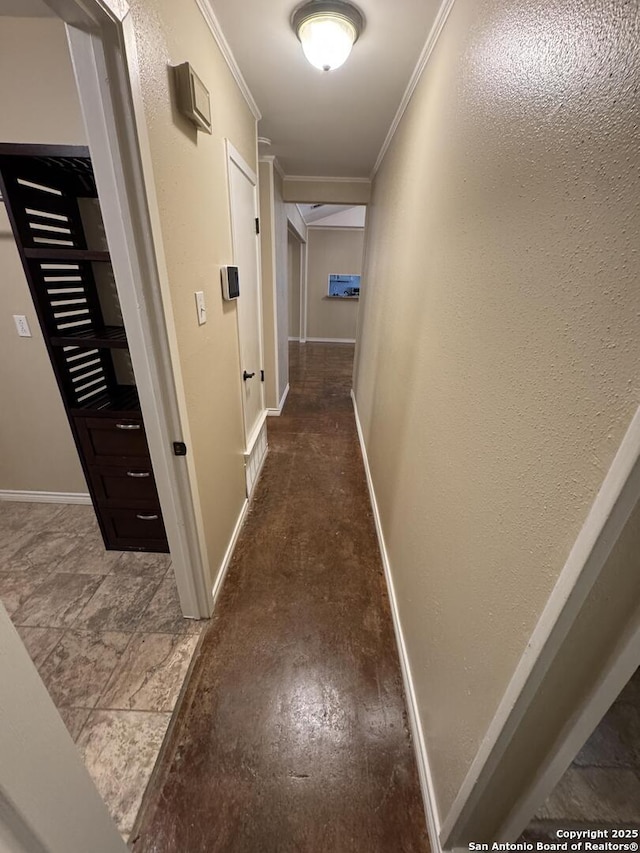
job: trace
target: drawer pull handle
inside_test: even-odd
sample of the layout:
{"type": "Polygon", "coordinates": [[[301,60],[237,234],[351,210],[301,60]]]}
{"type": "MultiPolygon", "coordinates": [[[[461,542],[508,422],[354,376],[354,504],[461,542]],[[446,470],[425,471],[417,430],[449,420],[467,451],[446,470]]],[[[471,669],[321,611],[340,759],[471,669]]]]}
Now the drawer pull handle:
{"type": "Polygon", "coordinates": [[[127,471],[127,476],[133,478],[148,478],[151,476],[150,472],[141,472],[127,471]]]}
{"type": "Polygon", "coordinates": [[[117,429],[124,430],[141,430],[141,424],[130,424],[116,423],[115,425],[117,429]]]}
{"type": "Polygon", "coordinates": [[[141,514],[137,514],[136,517],[140,520],[147,521],[151,521],[156,520],[160,517],[156,514],[148,515],[141,514]]]}

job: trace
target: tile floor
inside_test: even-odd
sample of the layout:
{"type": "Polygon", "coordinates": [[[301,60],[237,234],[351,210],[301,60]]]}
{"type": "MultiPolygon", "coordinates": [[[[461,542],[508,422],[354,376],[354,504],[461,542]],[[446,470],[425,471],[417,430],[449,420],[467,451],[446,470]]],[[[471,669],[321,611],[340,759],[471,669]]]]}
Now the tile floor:
{"type": "Polygon", "coordinates": [[[169,555],[105,551],[92,507],[53,504],[0,502],[0,598],[21,636],[114,819],[125,839],[130,833],[205,622],[188,621],[181,616],[169,555]]]}
{"type": "Polygon", "coordinates": [[[619,826],[624,825],[640,826],[640,670],[638,670],[588,740],[543,806],[538,811],[526,833],[550,835],[557,829],[569,825],[619,826]]]}

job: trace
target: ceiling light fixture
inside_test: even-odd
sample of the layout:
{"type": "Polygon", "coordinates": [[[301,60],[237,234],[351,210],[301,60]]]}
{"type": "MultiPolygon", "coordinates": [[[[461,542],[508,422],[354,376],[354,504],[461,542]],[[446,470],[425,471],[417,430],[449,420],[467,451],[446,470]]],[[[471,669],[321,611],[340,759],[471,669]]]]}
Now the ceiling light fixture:
{"type": "Polygon", "coordinates": [[[301,42],[305,56],[314,67],[324,71],[335,70],[345,62],[364,27],[364,16],[353,4],[339,0],[310,0],[295,10],[291,19],[292,28],[301,42]]]}

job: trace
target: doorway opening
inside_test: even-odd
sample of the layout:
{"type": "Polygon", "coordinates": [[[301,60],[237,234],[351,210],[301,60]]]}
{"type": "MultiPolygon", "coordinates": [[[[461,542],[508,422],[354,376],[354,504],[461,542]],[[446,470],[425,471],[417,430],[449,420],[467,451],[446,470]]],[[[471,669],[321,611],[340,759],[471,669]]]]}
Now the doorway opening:
{"type": "MultiPolygon", "coordinates": [[[[59,773],[66,780],[74,771],[61,760],[68,739],[43,690],[45,685],[122,837],[129,835],[193,657],[203,623],[184,618],[178,589],[181,585],[183,609],[200,616],[184,556],[186,532],[175,535],[180,494],[166,437],[173,432],[163,412],[166,384],[149,378],[163,369],[141,331],[152,310],[121,270],[134,260],[113,231],[115,192],[103,194],[105,159],[116,173],[122,165],[103,149],[99,153],[101,179],[87,144],[78,84],[92,88],[87,68],[82,66],[80,43],[98,51],[99,38],[77,31],[74,57],[78,86],[70,53],[75,34],[44,3],[28,3],[28,17],[2,17],[2,56],[8,67],[26,66],[18,95],[9,74],[0,88],[4,116],[0,152],[3,191],[0,206],[0,262],[3,278],[3,360],[13,368],[2,377],[6,414],[2,420],[3,462],[0,472],[0,600],[12,622],[2,613],[3,649],[18,648],[18,634],[40,677],[41,701],[33,705],[42,732],[51,723],[59,773]]],[[[38,680],[25,657],[17,686],[38,680]]],[[[85,114],[88,136],[96,135],[96,127],[85,114]]],[[[26,747],[21,769],[31,766],[26,747]]],[[[79,812],[87,805],[82,797],[74,805],[79,812]]],[[[68,749],[70,766],[77,759],[68,749]]]]}
{"type": "Polygon", "coordinates": [[[303,287],[306,271],[306,244],[295,229],[289,224],[287,231],[287,272],[288,304],[288,342],[304,342],[303,323],[304,318],[303,287]]]}
{"type": "MultiPolygon", "coordinates": [[[[299,326],[290,326],[290,338],[319,343],[355,344],[357,328],[359,301],[366,284],[362,279],[366,205],[299,204],[298,208],[306,224],[307,232],[305,275],[301,276],[299,294],[295,291],[295,284],[290,277],[291,299],[294,307],[300,305],[299,326]],[[292,328],[300,330],[298,335],[292,334],[292,328]]],[[[290,257],[290,263],[296,264],[295,250],[290,257]]]]}

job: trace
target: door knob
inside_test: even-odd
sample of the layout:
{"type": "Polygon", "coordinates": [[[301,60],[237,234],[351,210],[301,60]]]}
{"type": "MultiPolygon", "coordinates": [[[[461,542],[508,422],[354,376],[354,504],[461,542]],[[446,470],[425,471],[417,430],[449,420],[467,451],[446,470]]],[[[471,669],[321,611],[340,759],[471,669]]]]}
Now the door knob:
{"type": "Polygon", "coordinates": [[[243,381],[247,381],[249,379],[254,377],[255,376],[255,372],[248,373],[245,369],[243,372],[243,381]]]}

